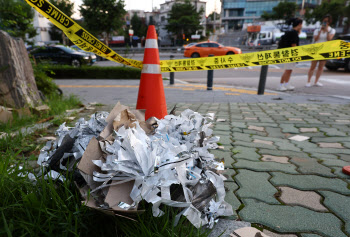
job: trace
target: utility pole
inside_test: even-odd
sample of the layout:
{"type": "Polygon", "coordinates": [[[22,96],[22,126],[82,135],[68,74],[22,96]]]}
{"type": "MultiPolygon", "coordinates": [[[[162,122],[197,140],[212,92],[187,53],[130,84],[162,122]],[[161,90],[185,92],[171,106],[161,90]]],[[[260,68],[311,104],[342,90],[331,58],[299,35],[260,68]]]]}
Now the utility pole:
{"type": "Polygon", "coordinates": [[[216,34],[216,9],[217,11],[216,6],[216,0],[213,1],[215,1],[214,4],[215,2],[214,13],[214,24],[213,22],[214,26],[214,28],[213,26],[214,30],[214,34],[216,34]]]}
{"type": "Polygon", "coordinates": [[[303,11],[304,10],[305,0],[302,1],[302,6],[301,10],[303,11]]]}
{"type": "Polygon", "coordinates": [[[304,17],[305,11],[304,13],[305,0],[302,0],[302,8],[301,6],[300,16],[301,14],[303,19],[304,17]]]}

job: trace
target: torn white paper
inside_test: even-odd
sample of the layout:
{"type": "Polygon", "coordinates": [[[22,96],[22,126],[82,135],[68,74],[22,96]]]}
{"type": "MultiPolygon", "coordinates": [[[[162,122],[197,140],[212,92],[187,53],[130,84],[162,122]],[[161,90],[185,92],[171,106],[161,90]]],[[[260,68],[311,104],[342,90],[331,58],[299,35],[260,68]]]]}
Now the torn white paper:
{"type": "Polygon", "coordinates": [[[310,137],[298,135],[296,135],[294,136],[289,138],[290,140],[299,141],[304,141],[309,139],[310,137]]]}

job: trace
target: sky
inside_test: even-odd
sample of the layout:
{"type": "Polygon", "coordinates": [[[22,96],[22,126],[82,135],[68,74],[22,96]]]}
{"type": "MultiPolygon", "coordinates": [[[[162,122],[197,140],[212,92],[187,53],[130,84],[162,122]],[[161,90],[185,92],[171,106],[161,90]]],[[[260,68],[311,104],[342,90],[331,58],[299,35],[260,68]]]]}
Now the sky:
{"type": "MultiPolygon", "coordinates": [[[[151,11],[152,9],[152,4],[153,2],[153,7],[158,7],[159,9],[160,4],[164,3],[166,1],[164,0],[124,0],[124,1],[126,5],[126,10],[140,10],[151,11]]],[[[220,12],[221,10],[221,4],[220,0],[200,0],[206,2],[207,2],[206,7],[206,13],[207,17],[212,11],[213,13],[216,4],[216,12],[220,12]]],[[[79,10],[79,6],[82,4],[82,0],[70,0],[75,3],[75,13],[72,18],[80,18],[79,10]]]]}

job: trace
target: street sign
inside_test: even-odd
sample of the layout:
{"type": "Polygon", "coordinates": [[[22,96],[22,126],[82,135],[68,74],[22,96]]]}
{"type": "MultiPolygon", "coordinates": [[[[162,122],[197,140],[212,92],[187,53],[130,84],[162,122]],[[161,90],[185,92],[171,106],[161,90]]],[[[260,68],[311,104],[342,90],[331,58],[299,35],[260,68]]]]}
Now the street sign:
{"type": "Polygon", "coordinates": [[[131,28],[129,31],[129,36],[133,36],[134,32],[131,28]]]}

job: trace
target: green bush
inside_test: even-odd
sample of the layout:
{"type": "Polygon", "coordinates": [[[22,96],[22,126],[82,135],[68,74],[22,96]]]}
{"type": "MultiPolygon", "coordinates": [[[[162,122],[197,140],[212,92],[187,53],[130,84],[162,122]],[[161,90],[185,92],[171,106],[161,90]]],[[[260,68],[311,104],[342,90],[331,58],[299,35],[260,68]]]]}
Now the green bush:
{"type": "Polygon", "coordinates": [[[117,66],[119,67],[109,67],[87,66],[83,66],[78,68],[66,65],[52,65],[48,67],[47,75],[48,74],[51,76],[56,79],[140,79],[141,74],[141,70],[136,68],[117,66]],[[55,74],[50,75],[50,70],[55,74]]]}
{"type": "Polygon", "coordinates": [[[49,96],[53,94],[57,94],[58,88],[58,86],[53,82],[51,77],[49,76],[52,75],[52,71],[51,73],[47,65],[33,65],[34,74],[38,90],[40,90],[45,96],[49,96]]]}

